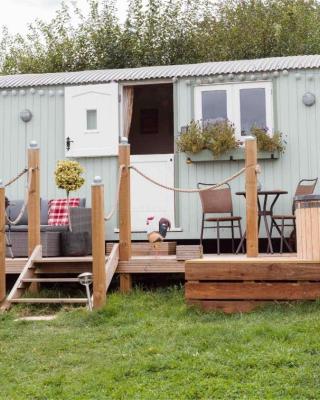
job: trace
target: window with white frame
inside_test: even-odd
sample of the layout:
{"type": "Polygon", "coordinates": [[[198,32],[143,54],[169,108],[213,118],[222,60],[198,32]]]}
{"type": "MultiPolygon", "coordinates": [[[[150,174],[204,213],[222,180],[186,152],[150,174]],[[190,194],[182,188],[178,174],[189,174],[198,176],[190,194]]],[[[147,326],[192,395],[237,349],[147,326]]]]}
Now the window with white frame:
{"type": "Polygon", "coordinates": [[[267,128],[270,133],[273,129],[272,82],[251,82],[249,83],[220,84],[214,85],[206,85],[195,87],[195,119],[200,120],[204,123],[212,123],[227,119],[235,125],[236,136],[239,138],[249,133],[252,126],[267,128]]]}

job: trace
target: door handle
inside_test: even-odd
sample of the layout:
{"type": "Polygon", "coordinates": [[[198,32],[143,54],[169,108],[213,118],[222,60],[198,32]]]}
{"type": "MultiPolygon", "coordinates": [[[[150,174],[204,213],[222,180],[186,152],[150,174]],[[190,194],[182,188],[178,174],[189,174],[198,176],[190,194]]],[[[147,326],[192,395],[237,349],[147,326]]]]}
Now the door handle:
{"type": "Polygon", "coordinates": [[[69,151],[71,146],[71,143],[75,142],[68,136],[66,139],[66,150],[69,151]]]}

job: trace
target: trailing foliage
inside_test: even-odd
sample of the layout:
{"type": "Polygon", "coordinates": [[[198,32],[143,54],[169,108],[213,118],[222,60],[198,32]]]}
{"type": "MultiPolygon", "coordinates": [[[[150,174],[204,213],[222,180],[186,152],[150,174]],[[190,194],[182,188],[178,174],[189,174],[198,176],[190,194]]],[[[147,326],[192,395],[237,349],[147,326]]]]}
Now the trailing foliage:
{"type": "Polygon", "coordinates": [[[227,60],[320,53],[320,0],[174,0],[130,0],[126,21],[122,25],[116,17],[116,0],[88,0],[90,12],[86,16],[77,8],[63,3],[53,19],[48,22],[37,20],[30,25],[26,35],[12,35],[3,27],[0,43],[0,74],[72,71],[94,69],[117,68],[227,60]],[[77,18],[78,24],[72,23],[74,13],[77,18]]]}
{"type": "Polygon", "coordinates": [[[213,154],[214,156],[218,156],[230,150],[237,148],[239,145],[236,139],[234,125],[228,121],[224,120],[220,122],[206,124],[203,128],[199,121],[193,121],[186,127],[186,131],[182,133],[177,139],[177,146],[179,151],[191,153],[195,154],[205,149],[209,149],[213,154]]]}
{"type": "MultiPolygon", "coordinates": [[[[214,123],[207,124],[203,127],[199,121],[193,121],[188,125],[186,127],[185,132],[181,133],[177,140],[177,147],[179,151],[195,154],[206,149],[210,150],[216,157],[239,147],[240,143],[236,138],[234,125],[230,122],[225,120],[214,123]]],[[[267,128],[265,129],[253,126],[249,132],[257,138],[257,145],[258,151],[265,151],[271,153],[277,151],[282,154],[285,150],[286,142],[283,137],[282,133],[277,131],[270,135],[267,128]]]]}
{"type": "Polygon", "coordinates": [[[228,121],[224,121],[212,124],[208,124],[204,130],[204,134],[206,142],[206,148],[212,151],[213,155],[217,156],[221,155],[226,152],[234,149],[239,146],[235,136],[235,129],[233,124],[228,121]]]}
{"type": "Polygon", "coordinates": [[[257,147],[259,151],[263,151],[272,152],[277,151],[280,153],[284,153],[285,149],[285,145],[286,143],[281,132],[275,132],[271,135],[269,134],[267,129],[260,128],[256,127],[252,127],[250,132],[253,135],[257,138],[257,147]]]}
{"type": "Polygon", "coordinates": [[[195,154],[206,148],[206,139],[203,133],[202,127],[198,121],[192,121],[186,128],[185,132],[181,133],[181,134],[177,139],[177,147],[179,151],[183,152],[187,152],[195,154]]]}

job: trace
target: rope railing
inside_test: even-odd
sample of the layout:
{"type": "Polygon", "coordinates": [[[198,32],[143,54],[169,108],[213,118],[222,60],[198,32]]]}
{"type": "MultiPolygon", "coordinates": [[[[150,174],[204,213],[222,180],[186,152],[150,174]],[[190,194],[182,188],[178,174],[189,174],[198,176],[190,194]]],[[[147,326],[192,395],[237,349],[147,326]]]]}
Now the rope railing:
{"type": "MultiPolygon", "coordinates": [[[[197,193],[209,190],[213,190],[216,189],[233,180],[239,176],[246,171],[246,169],[250,168],[253,166],[248,166],[241,169],[231,176],[225,179],[219,183],[209,186],[205,188],[193,189],[180,188],[168,186],[158,182],[155,180],[146,175],[133,165],[130,165],[129,168],[133,170],[139,174],[141,176],[152,183],[164,189],[182,193],[197,193]]],[[[256,173],[259,173],[259,166],[255,164],[256,173]]]]}
{"type": "Polygon", "coordinates": [[[117,209],[118,203],[119,203],[120,191],[121,184],[122,172],[125,167],[124,165],[120,165],[119,168],[118,180],[116,196],[114,205],[112,209],[107,215],[104,219],[106,221],[110,220],[114,214],[117,209]]]}
{"type": "MultiPolygon", "coordinates": [[[[185,193],[197,193],[209,190],[214,190],[233,180],[239,176],[246,171],[246,169],[250,168],[253,166],[248,166],[241,169],[231,176],[227,178],[219,183],[210,186],[205,188],[193,189],[189,189],[173,187],[162,184],[153,179],[146,175],[133,165],[130,165],[128,168],[133,170],[147,180],[156,185],[167,190],[185,193]]],[[[119,170],[117,187],[116,196],[113,208],[111,210],[104,218],[105,221],[109,221],[112,217],[116,211],[119,203],[122,174],[122,172],[127,167],[123,164],[119,166],[119,170]]],[[[254,165],[257,174],[261,172],[259,165],[254,165]]]]}
{"type": "MultiPolygon", "coordinates": [[[[32,180],[32,174],[33,168],[28,169],[30,170],[27,169],[28,175],[28,184],[26,189],[26,193],[25,197],[24,202],[18,215],[15,220],[10,220],[9,216],[8,215],[6,211],[5,213],[6,219],[9,225],[17,225],[22,218],[24,214],[26,208],[28,204],[30,188],[31,188],[32,180]]],[[[22,176],[24,173],[20,175],[22,176]]]]}
{"type": "Polygon", "coordinates": [[[9,186],[16,181],[21,177],[28,172],[28,169],[26,168],[25,167],[22,171],[13,178],[7,182],[4,186],[4,187],[8,187],[9,186]]]}

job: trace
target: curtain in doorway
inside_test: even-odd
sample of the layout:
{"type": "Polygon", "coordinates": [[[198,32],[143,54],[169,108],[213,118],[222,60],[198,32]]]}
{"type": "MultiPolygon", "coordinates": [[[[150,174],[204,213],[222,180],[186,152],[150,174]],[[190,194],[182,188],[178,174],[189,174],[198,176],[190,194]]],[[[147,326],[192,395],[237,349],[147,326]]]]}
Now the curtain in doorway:
{"type": "Polygon", "coordinates": [[[134,89],[133,87],[124,87],[123,90],[123,136],[127,138],[128,138],[130,130],[133,109],[134,89]]]}

